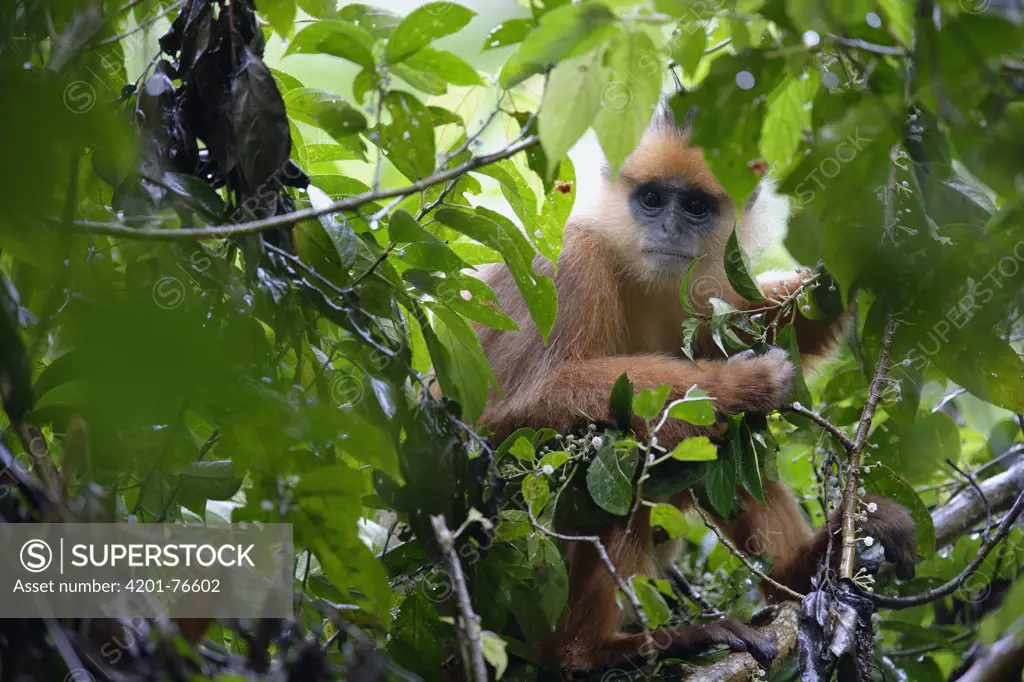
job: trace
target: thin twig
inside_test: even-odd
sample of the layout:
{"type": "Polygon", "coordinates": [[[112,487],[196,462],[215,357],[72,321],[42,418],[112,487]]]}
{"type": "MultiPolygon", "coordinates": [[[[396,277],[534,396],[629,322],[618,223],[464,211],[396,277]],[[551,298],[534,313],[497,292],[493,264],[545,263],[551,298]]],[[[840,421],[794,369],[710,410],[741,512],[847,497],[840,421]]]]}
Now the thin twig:
{"type": "Polygon", "coordinates": [[[811,420],[823,428],[836,438],[848,452],[854,448],[854,442],[840,429],[826,418],[819,414],[803,406],[799,403],[794,403],[782,406],[782,410],[794,412],[811,420]]]}
{"type": "Polygon", "coordinates": [[[907,56],[906,52],[903,48],[875,44],[859,39],[846,38],[830,33],[826,34],[829,39],[842,46],[884,56],[907,56]]]}
{"type": "Polygon", "coordinates": [[[848,454],[842,520],[842,551],[840,559],[839,572],[840,577],[852,578],[854,574],[856,543],[856,516],[862,454],[877,406],[881,398],[881,386],[890,368],[891,352],[896,324],[895,316],[890,312],[885,319],[883,336],[880,348],[875,372],[856,432],[853,445],[848,454]]]}
{"type": "Polygon", "coordinates": [[[1024,509],[1024,492],[1021,492],[993,535],[983,542],[976,555],[961,573],[942,585],[915,595],[905,596],[886,596],[875,594],[870,595],[877,606],[884,608],[907,608],[925,604],[953,593],[975,572],[995,546],[1010,533],[1016,520],[1024,509]]]}
{"type": "Polygon", "coordinates": [[[309,208],[285,214],[238,224],[228,224],[210,227],[170,229],[158,228],[135,228],[118,223],[87,221],[74,221],[74,227],[87,233],[120,237],[165,240],[220,239],[234,236],[258,233],[326,215],[353,210],[366,203],[422,192],[429,187],[455,179],[466,173],[511,157],[538,144],[539,136],[531,135],[497,152],[475,157],[462,164],[402,187],[369,191],[317,208],[309,208]]]}
{"type": "Polygon", "coordinates": [[[638,597],[630,585],[623,579],[615,565],[612,561],[600,537],[596,535],[570,535],[557,532],[542,526],[536,518],[528,503],[525,509],[533,527],[549,537],[568,542],[584,542],[592,544],[598,554],[599,558],[611,575],[619,588],[628,600],[642,626],[648,651],[653,652],[657,650],[653,639],[650,634],[649,622],[638,597]]]}
{"type": "Polygon", "coordinates": [[[89,45],[87,49],[96,49],[124,39],[144,30],[155,22],[176,10],[182,6],[183,1],[179,1],[153,16],[146,19],[130,30],[123,33],[106,38],[93,44],[89,45]]]}
{"type": "Polygon", "coordinates": [[[990,503],[986,495],[973,476],[959,468],[951,459],[946,458],[945,462],[949,466],[969,483],[979,495],[984,506],[986,515],[986,528],[984,532],[984,538],[988,540],[991,530],[991,526],[992,520],[990,503]]]}
{"type": "Polygon", "coordinates": [[[742,551],[718,529],[707,513],[700,505],[694,493],[691,489],[689,493],[696,510],[701,517],[705,525],[715,533],[721,543],[733,554],[753,573],[766,583],[790,597],[801,601],[805,595],[790,588],[773,579],[754,565],[742,551]]]}
{"type": "Polygon", "coordinates": [[[431,522],[439,545],[450,565],[462,622],[462,642],[464,650],[468,650],[468,656],[473,675],[472,679],[478,682],[488,682],[488,676],[482,648],[482,636],[479,618],[474,612],[459,559],[454,550],[454,539],[442,515],[431,516],[431,522]]]}
{"type": "Polygon", "coordinates": [[[703,617],[718,618],[724,617],[725,614],[719,610],[693,586],[676,564],[672,564],[668,570],[668,576],[676,585],[681,593],[688,599],[701,608],[703,617]]]}

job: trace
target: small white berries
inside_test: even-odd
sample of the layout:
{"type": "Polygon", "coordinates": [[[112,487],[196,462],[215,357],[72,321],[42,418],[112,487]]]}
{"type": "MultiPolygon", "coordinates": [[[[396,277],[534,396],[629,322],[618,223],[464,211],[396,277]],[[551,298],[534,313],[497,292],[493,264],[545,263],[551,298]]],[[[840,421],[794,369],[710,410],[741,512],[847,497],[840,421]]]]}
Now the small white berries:
{"type": "Polygon", "coordinates": [[[549,464],[545,464],[540,470],[547,476],[551,476],[554,472],[554,467],[549,464]]]}
{"type": "Polygon", "coordinates": [[[863,541],[866,547],[872,547],[874,543],[874,538],[870,536],[866,536],[863,541]]]}
{"type": "Polygon", "coordinates": [[[876,502],[872,502],[867,504],[867,508],[869,513],[873,513],[877,512],[878,507],[876,502]]]}
{"type": "Polygon", "coordinates": [[[595,436],[591,441],[591,445],[596,449],[600,449],[603,443],[603,439],[599,436],[595,436]]]}

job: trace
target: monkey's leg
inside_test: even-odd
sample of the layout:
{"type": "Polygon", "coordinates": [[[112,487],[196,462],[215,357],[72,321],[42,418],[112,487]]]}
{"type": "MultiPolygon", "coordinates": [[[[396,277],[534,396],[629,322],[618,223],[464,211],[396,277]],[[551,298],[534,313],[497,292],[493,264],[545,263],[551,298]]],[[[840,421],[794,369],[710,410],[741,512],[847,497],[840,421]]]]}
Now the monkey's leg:
{"type": "MultiPolygon", "coordinates": [[[[832,535],[832,558],[835,563],[840,553],[839,518],[837,513],[816,532],[811,530],[791,492],[782,483],[766,480],[764,484],[766,504],[762,504],[743,491],[741,495],[743,510],[736,518],[729,520],[716,518],[716,523],[746,554],[771,556],[774,562],[771,577],[778,582],[794,590],[805,593],[811,589],[811,579],[818,569],[828,549],[830,530],[832,535]]],[[[885,548],[886,557],[895,564],[899,577],[912,576],[916,550],[916,537],[913,521],[901,506],[885,498],[873,495],[863,497],[865,504],[875,503],[877,510],[868,514],[868,521],[858,524],[860,535],[871,536],[885,548]]],[[[762,585],[762,590],[770,603],[791,598],[770,585],[762,585]]]]}
{"type": "MultiPolygon", "coordinates": [[[[736,651],[748,651],[765,665],[778,652],[766,637],[753,628],[737,621],[726,620],[703,626],[691,625],[653,630],[650,644],[643,633],[625,633],[620,631],[621,612],[616,601],[617,584],[592,543],[567,542],[565,551],[570,560],[568,606],[552,633],[541,640],[539,650],[544,660],[565,670],[603,670],[608,668],[642,666],[649,655],[683,657],[698,653],[716,645],[724,645],[736,651]]],[[[634,574],[648,572],[652,567],[647,511],[643,509],[634,520],[635,525],[628,529],[622,523],[601,532],[602,543],[619,575],[627,579],[634,574]]]]}

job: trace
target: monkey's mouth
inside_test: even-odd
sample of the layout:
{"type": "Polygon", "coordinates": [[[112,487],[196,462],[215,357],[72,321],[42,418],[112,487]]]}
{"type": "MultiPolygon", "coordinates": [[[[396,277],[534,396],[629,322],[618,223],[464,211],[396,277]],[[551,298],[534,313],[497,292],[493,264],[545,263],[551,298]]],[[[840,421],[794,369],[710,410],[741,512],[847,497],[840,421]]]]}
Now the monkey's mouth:
{"type": "Polygon", "coordinates": [[[692,260],[695,256],[679,251],[667,249],[643,248],[641,252],[649,255],[668,256],[680,259],[688,260],[692,260]]]}

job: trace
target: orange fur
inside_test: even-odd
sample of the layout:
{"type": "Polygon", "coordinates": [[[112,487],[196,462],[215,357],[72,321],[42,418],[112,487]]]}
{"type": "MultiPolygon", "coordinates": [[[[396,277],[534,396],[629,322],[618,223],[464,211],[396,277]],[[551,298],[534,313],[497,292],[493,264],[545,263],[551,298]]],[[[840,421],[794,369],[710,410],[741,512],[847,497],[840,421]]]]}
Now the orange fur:
{"type": "MultiPolygon", "coordinates": [[[[681,352],[681,325],[687,315],[677,300],[682,271],[671,277],[645,269],[626,199],[631,186],[657,177],[701,189],[725,202],[716,228],[701,244],[705,256],[690,279],[709,278],[714,294],[745,309],[762,305],[744,301],[731,288],[720,264],[736,212],[696,149],[687,147],[684,133],[654,129],[624,164],[619,181],[610,185],[601,212],[572,219],[566,227],[564,245],[556,273],[550,262],[537,258],[535,272],[554,277],[559,297],[559,315],[545,347],[507,269],[496,266],[483,275],[521,331],[511,332],[478,327],[479,338],[503,390],[503,398],[493,391],[480,422],[500,440],[519,427],[550,427],[565,433],[590,420],[607,420],[610,388],[624,371],[637,388],[671,385],[670,399],[679,398],[694,384],[710,392],[720,412],[772,412],[787,398],[793,370],[786,354],[776,349],[761,357],[727,362],[711,343],[698,343],[699,362],[689,362],[681,352]]],[[[564,550],[570,562],[570,590],[568,608],[552,634],[538,644],[544,660],[565,669],[595,670],[643,658],[643,636],[621,633],[615,583],[590,544],[565,543],[564,550]]],[[[812,533],[792,495],[781,485],[766,480],[767,506],[744,495],[741,515],[720,525],[742,548],[759,538],[762,551],[775,557],[774,576],[795,589],[807,590],[828,532],[812,533]]],[[[609,555],[623,576],[657,571],[647,507],[640,507],[636,514],[601,531],[609,555]]],[[[687,655],[715,642],[771,656],[771,646],[744,624],[727,621],[713,628],[691,627],[659,630],[662,654],[687,655]]],[[[826,354],[835,343],[840,321],[816,322],[797,317],[798,340],[803,353],[826,354]]],[[[721,434],[722,426],[699,427],[673,419],[659,433],[659,444],[670,448],[687,436],[721,434]]],[[[769,297],[774,287],[799,285],[799,274],[761,283],[769,297]]],[[[647,438],[644,421],[634,420],[633,427],[640,439],[647,438]]],[[[686,493],[670,500],[683,509],[690,503],[686,493]]],[[[699,310],[708,310],[708,300],[699,297],[691,302],[699,310]]]]}

